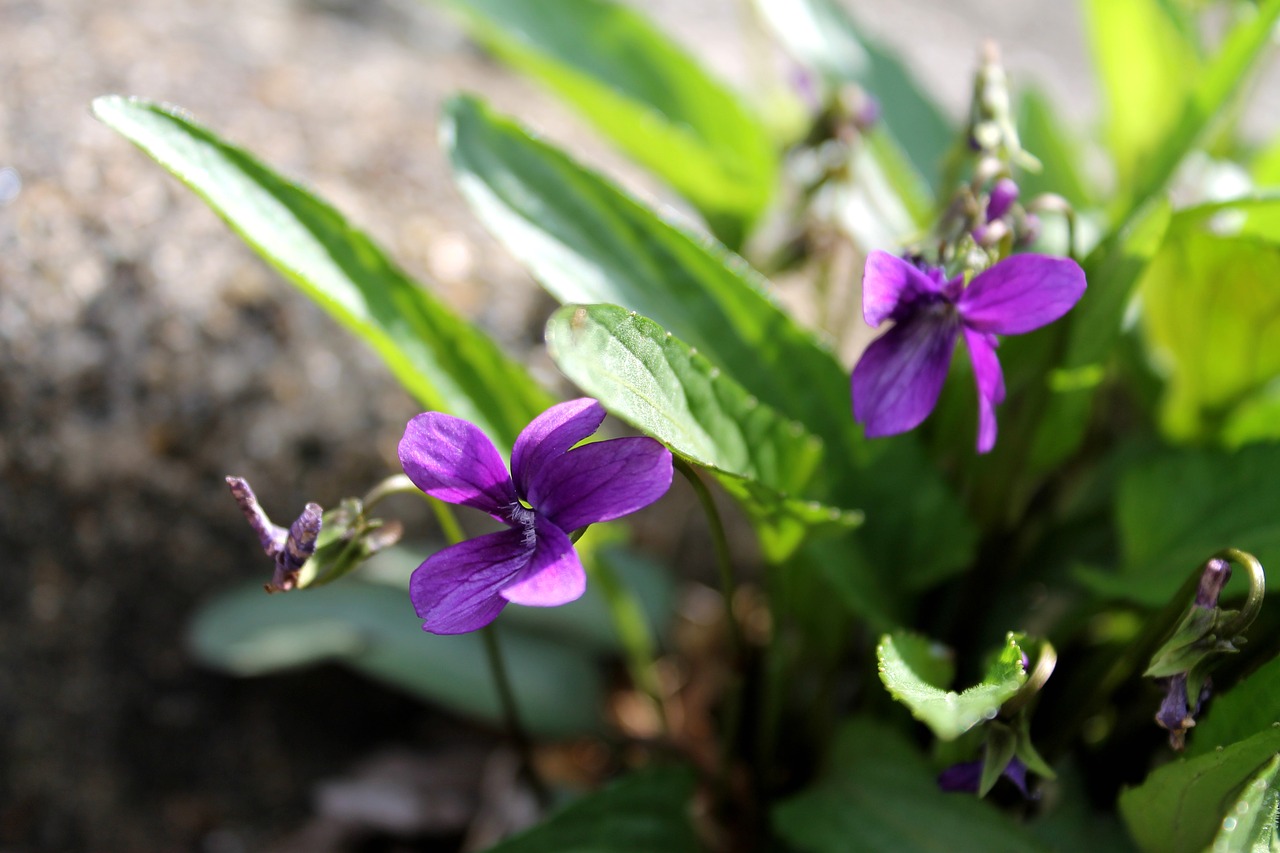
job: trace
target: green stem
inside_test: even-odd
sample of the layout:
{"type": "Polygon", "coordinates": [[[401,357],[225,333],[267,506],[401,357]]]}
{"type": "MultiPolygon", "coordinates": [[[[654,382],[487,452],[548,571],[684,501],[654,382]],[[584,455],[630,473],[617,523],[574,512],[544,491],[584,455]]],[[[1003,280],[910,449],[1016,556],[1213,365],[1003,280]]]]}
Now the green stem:
{"type": "Polygon", "coordinates": [[[707,518],[716,552],[720,586],[725,608],[727,629],[731,650],[735,658],[740,658],[743,648],[742,636],[733,610],[734,584],[731,556],[723,523],[709,490],[689,463],[679,457],[674,457],[674,465],[691,485],[707,518]]]}
{"type": "Polygon", "coordinates": [[[661,733],[664,737],[669,735],[670,729],[655,663],[655,642],[644,613],[635,595],[623,585],[605,559],[597,558],[594,562],[594,579],[605,598],[627,658],[628,671],[634,684],[649,698],[658,718],[661,733]]]}
{"type": "MultiPolygon", "coordinates": [[[[518,706],[505,663],[494,625],[490,623],[480,630],[489,666],[495,685],[505,725],[510,736],[515,745],[530,786],[544,810],[551,804],[549,791],[536,770],[533,759],[531,742],[522,724],[518,706]]],[[[438,499],[427,496],[427,500],[448,542],[452,545],[464,541],[466,537],[450,505],[438,499]]]]}
{"type": "Polygon", "coordinates": [[[517,704],[494,625],[490,623],[481,629],[482,636],[489,665],[497,689],[506,727],[516,747],[529,782],[540,804],[544,809],[550,805],[550,794],[533,764],[531,743],[522,725],[517,704]]]}
{"type": "Polygon", "coordinates": [[[731,799],[730,783],[733,749],[738,740],[742,717],[744,682],[741,673],[744,657],[744,641],[733,609],[734,583],[731,558],[727,538],[721,517],[708,489],[691,465],[677,456],[674,461],[676,467],[690,484],[698,498],[710,527],[717,555],[721,589],[726,615],[726,626],[732,658],[734,677],[726,692],[723,728],[721,738],[718,777],[716,781],[720,802],[727,805],[731,799]]]}
{"type": "Polygon", "coordinates": [[[1220,629],[1221,636],[1229,639],[1243,633],[1250,627],[1260,611],[1265,593],[1265,574],[1259,561],[1253,555],[1234,548],[1225,548],[1213,556],[1232,562],[1245,568],[1249,575],[1249,588],[1245,602],[1235,617],[1220,629]]]}
{"type": "Polygon", "coordinates": [[[386,497],[397,494],[407,493],[420,494],[422,493],[405,474],[397,474],[386,478],[374,486],[362,499],[362,508],[365,513],[386,497]]]}

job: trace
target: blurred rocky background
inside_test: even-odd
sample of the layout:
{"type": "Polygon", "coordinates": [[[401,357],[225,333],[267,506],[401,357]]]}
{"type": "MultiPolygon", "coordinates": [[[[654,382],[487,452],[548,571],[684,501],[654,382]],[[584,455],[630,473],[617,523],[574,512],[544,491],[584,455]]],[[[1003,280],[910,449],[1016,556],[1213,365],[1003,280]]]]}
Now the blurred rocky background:
{"type": "MultiPolygon", "coordinates": [[[[412,275],[434,282],[446,299],[545,370],[538,339],[549,305],[532,282],[476,224],[454,188],[434,139],[439,106],[454,90],[475,90],[653,199],[669,200],[548,96],[487,60],[434,7],[399,0],[0,0],[0,850],[320,850],[348,843],[336,815],[364,798],[391,810],[410,791],[408,834],[422,840],[414,849],[455,849],[487,783],[465,750],[488,756],[488,741],[447,716],[337,669],[243,682],[199,669],[184,650],[184,623],[207,594],[270,571],[221,480],[227,472],[248,476],[271,514],[290,519],[308,499],[329,505],[395,470],[395,444],[415,405],[387,376],[375,357],[264,266],[196,197],[88,114],[91,98],[112,92],[179,103],[205,124],[314,188],[381,241],[412,275]],[[445,758],[423,764],[413,757],[434,750],[445,758]]],[[[1086,127],[1095,113],[1075,5],[1045,2],[866,0],[855,10],[868,28],[902,50],[951,113],[963,114],[978,42],[996,36],[1016,81],[1035,81],[1057,99],[1071,124],[1086,127]]],[[[722,76],[746,89],[775,71],[742,0],[649,0],[639,4],[722,76]]]]}

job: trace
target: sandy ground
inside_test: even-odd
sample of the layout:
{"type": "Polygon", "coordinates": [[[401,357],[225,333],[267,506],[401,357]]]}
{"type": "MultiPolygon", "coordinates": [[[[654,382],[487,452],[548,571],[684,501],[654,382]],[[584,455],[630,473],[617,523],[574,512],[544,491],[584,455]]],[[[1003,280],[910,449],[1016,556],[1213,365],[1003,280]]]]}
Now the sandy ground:
{"type": "MultiPolygon", "coordinates": [[[[282,845],[313,811],[309,801],[315,780],[342,772],[379,744],[422,751],[454,736],[452,723],[340,672],[240,683],[197,669],[181,646],[184,622],[204,595],[268,570],[220,482],[230,472],[250,475],[269,511],[284,517],[310,498],[328,504],[395,469],[394,446],[414,405],[385,375],[376,359],[262,265],[199,201],[88,114],[92,97],[108,93],[136,94],[183,105],[203,122],[314,188],[376,236],[413,275],[434,282],[445,298],[543,369],[537,341],[549,302],[465,210],[435,143],[436,115],[445,96],[462,89],[478,91],[652,199],[665,196],[549,97],[482,58],[436,10],[404,0],[0,0],[0,170],[0,252],[0,850],[250,850],[282,845]],[[347,698],[355,691],[363,697],[358,719],[347,698]]],[[[1074,125],[1088,125],[1095,109],[1074,4],[980,0],[943,4],[878,0],[859,5],[867,27],[899,46],[954,115],[964,109],[971,61],[981,36],[1001,38],[1010,70],[1049,89],[1074,125]]],[[[640,4],[721,75],[747,89],[766,69],[752,63],[749,18],[738,0],[657,0],[640,4]]]]}

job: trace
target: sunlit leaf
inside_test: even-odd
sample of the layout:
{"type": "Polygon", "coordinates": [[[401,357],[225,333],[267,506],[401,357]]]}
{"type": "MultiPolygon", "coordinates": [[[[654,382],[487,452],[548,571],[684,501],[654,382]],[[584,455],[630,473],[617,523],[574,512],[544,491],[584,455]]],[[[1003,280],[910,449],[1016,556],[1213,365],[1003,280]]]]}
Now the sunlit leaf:
{"type": "Polygon", "coordinates": [[[944,653],[935,643],[917,635],[900,633],[883,637],[877,651],[881,679],[893,697],[904,704],[942,740],[952,740],[979,723],[995,717],[1001,705],[1015,694],[1026,680],[1021,650],[1012,634],[991,664],[981,682],[958,693],[947,690],[935,680],[948,671],[938,657],[944,653]]]}
{"type": "Polygon", "coordinates": [[[105,96],[94,101],[95,115],[149,154],[204,199],[255,251],[345,326],[371,344],[397,378],[426,408],[445,411],[472,421],[501,446],[509,447],[520,430],[552,401],[521,365],[505,356],[490,337],[464,321],[404,274],[368,236],[347,222],[340,213],[299,186],[284,179],[243,150],[227,144],[177,110],[141,100],[105,96]]]}
{"type": "Polygon", "coordinates": [[[777,156],[764,129],[730,92],[708,75],[697,62],[632,8],[604,0],[436,0],[457,13],[475,37],[501,59],[556,92],[630,156],[658,174],[704,214],[712,228],[727,244],[736,246],[770,199],[776,178],[777,156]]]}

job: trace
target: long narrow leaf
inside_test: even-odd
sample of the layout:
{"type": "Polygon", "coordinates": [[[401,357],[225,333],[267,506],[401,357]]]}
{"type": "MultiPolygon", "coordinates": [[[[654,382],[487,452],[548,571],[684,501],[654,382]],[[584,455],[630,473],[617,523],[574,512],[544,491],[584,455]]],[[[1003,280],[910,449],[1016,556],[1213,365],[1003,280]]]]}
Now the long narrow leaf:
{"type": "Polygon", "coordinates": [[[459,15],[474,36],[504,61],[543,84],[570,103],[626,153],[664,179],[703,213],[715,233],[735,247],[770,199],[777,173],[777,156],[762,125],[744,109],[737,97],[709,76],[698,63],[636,11],[605,0],[439,0],[459,15]]]}
{"type": "Polygon", "coordinates": [[[94,101],[94,115],[144,150],[199,195],[264,259],[377,351],[406,389],[428,408],[449,412],[474,422],[501,445],[510,446],[521,428],[552,401],[521,365],[507,357],[488,336],[453,313],[399,269],[367,235],[347,222],[338,211],[297,185],[278,175],[246,152],[223,141],[176,109],[141,100],[110,96],[94,101]]]}

